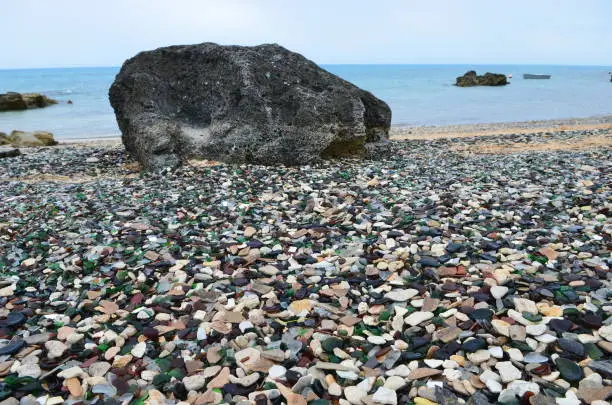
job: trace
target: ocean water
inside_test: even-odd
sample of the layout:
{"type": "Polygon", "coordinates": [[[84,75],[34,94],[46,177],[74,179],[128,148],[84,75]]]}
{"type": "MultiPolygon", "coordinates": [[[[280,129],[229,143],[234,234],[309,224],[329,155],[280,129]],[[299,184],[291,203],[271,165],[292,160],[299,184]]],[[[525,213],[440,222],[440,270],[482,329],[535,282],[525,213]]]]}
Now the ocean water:
{"type": "MultiPolygon", "coordinates": [[[[393,125],[439,125],[521,121],[542,119],[573,118],[612,114],[612,85],[608,74],[612,67],[488,65],[484,66],[442,65],[323,65],[326,69],[371,92],[388,103],[393,110],[393,125]],[[453,85],[455,78],[473,68],[480,74],[487,71],[514,75],[510,85],[503,87],[487,87],[459,88],[453,85]],[[553,75],[550,80],[523,80],[522,73],[544,73],[553,75]]],[[[43,109],[0,113],[0,132],[8,132],[15,129],[30,131],[43,130],[54,132],[56,139],[68,139],[116,136],[120,134],[108,98],[108,89],[119,69],[115,67],[101,68],[36,69],[26,70],[0,70],[0,91],[39,92],[59,100],[60,104],[43,109]],[[71,99],[74,104],[66,104],[71,99]]]]}

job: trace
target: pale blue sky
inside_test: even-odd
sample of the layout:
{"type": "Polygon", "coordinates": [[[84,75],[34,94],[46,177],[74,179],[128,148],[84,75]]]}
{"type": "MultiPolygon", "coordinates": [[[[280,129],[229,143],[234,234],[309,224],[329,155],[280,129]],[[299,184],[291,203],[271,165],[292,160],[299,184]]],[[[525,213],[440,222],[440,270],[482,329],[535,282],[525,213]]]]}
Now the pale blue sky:
{"type": "Polygon", "coordinates": [[[340,63],[485,64],[569,64],[612,65],[612,0],[363,0],[120,0],[2,0],[0,32],[0,68],[91,66],[116,66],[140,51],[168,45],[207,42],[248,45],[275,42],[300,53],[321,64],[340,63]]]}

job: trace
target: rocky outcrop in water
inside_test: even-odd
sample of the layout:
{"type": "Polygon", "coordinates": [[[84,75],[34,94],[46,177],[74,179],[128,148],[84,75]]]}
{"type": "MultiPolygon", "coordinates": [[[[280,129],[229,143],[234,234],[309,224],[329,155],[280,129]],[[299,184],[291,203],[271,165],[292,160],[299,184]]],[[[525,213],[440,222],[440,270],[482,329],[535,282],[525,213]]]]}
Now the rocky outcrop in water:
{"type": "Polygon", "coordinates": [[[25,93],[7,92],[9,93],[0,94],[0,112],[5,111],[15,111],[39,108],[43,108],[57,103],[59,102],[39,93],[25,93]]]}
{"type": "Polygon", "coordinates": [[[483,75],[479,76],[475,71],[469,71],[462,76],[456,78],[456,86],[462,87],[485,86],[500,86],[507,85],[508,83],[506,75],[502,74],[490,73],[488,72],[483,75]]]}
{"type": "Polygon", "coordinates": [[[387,139],[392,114],[387,104],[371,94],[324,70],[311,61],[278,45],[263,45],[252,47],[205,44],[169,47],[141,53],[125,62],[110,90],[110,101],[115,111],[125,147],[147,168],[175,167],[187,158],[203,158],[232,162],[294,165],[312,163],[322,158],[364,154],[366,144],[387,139]]]}

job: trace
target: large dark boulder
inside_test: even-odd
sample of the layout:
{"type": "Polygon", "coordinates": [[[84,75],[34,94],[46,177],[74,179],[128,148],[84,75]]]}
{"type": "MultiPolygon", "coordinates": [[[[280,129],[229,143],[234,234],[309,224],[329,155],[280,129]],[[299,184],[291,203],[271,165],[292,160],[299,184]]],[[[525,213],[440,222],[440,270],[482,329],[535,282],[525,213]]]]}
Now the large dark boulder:
{"type": "Polygon", "coordinates": [[[7,92],[9,93],[0,94],[0,111],[16,111],[37,108],[42,108],[59,103],[55,100],[51,99],[44,95],[37,93],[25,93],[7,92]]]}
{"type": "Polygon", "coordinates": [[[324,70],[311,61],[278,45],[262,45],[253,47],[231,46],[204,43],[198,45],[174,46],[141,53],[125,62],[110,89],[109,96],[121,131],[124,146],[147,168],[175,167],[188,158],[202,158],[233,162],[294,165],[312,163],[322,158],[348,155],[359,156],[364,153],[366,143],[387,139],[392,114],[387,104],[367,92],[324,70]]]}
{"type": "Polygon", "coordinates": [[[456,86],[462,87],[483,86],[500,86],[507,85],[508,83],[506,75],[502,74],[488,73],[488,72],[479,77],[475,71],[469,71],[462,76],[456,78],[456,86]]]}

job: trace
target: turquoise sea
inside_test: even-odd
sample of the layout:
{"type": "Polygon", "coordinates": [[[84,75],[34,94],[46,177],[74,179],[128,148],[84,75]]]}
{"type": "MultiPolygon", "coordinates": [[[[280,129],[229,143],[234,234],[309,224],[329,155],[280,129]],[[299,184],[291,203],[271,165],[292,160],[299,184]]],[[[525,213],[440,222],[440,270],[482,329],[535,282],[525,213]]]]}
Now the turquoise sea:
{"type": "MultiPolygon", "coordinates": [[[[393,125],[438,125],[472,123],[502,122],[581,117],[612,114],[612,85],[608,74],[612,67],[575,66],[455,65],[323,65],[326,69],[373,93],[388,103],[393,110],[393,125]],[[495,87],[457,88],[453,85],[455,78],[472,68],[481,74],[487,71],[514,75],[509,86],[495,87]],[[550,80],[523,80],[522,73],[544,73],[553,75],[550,80]]],[[[25,70],[0,70],[0,93],[10,91],[43,93],[63,103],[45,109],[0,113],[0,133],[16,129],[28,131],[43,130],[54,132],[56,139],[66,139],[117,136],[119,132],[108,98],[108,89],[118,71],[117,67],[96,68],[37,69],[25,70]],[[74,104],[66,104],[71,99],[74,104]]]]}

